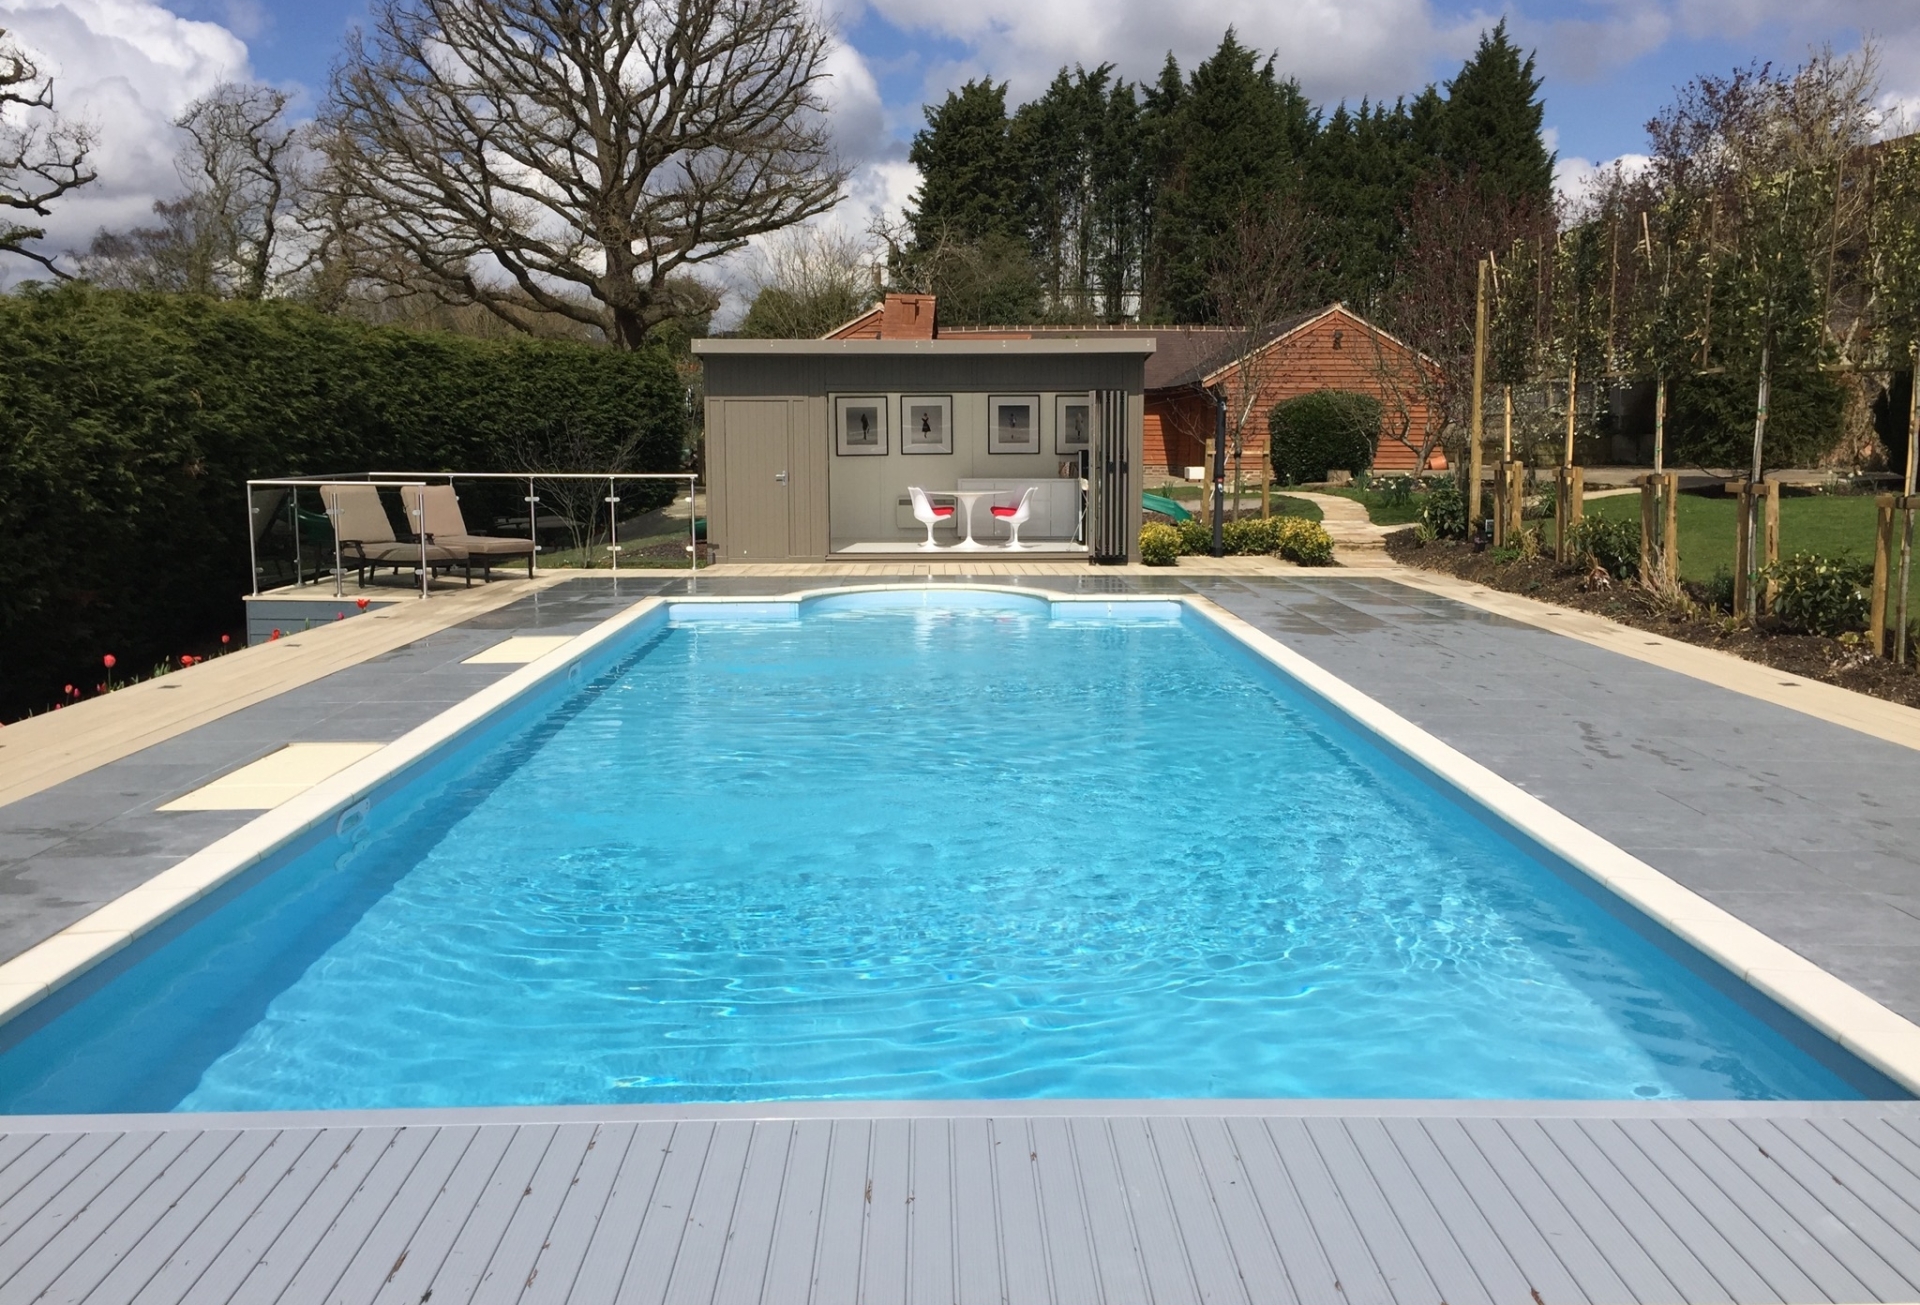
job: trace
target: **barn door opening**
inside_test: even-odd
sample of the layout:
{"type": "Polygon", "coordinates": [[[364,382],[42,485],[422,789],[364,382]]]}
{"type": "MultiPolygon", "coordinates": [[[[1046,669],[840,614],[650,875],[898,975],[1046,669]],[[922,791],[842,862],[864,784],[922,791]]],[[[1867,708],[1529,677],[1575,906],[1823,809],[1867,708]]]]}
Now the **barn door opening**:
{"type": "Polygon", "coordinates": [[[1129,551],[1127,532],[1129,495],[1133,493],[1128,452],[1127,392],[1123,390],[1094,391],[1094,435],[1090,471],[1090,513],[1089,546],[1090,560],[1096,563],[1125,564],[1129,551]]]}

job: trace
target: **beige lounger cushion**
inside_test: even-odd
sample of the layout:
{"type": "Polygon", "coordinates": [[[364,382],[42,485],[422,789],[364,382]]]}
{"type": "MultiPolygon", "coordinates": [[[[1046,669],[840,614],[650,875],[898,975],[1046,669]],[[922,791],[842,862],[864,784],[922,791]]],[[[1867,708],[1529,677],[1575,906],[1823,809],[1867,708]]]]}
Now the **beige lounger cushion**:
{"type": "Polygon", "coordinates": [[[477,535],[468,532],[455,492],[450,485],[403,488],[401,492],[410,516],[417,520],[424,520],[424,528],[434,541],[476,556],[527,556],[535,548],[530,540],[508,537],[477,535]]]}
{"type": "Polygon", "coordinates": [[[379,501],[377,488],[370,484],[331,484],[322,486],[320,490],[323,502],[330,513],[334,513],[338,537],[344,541],[358,541],[370,549],[377,544],[398,542],[384,508],[379,501]]]}

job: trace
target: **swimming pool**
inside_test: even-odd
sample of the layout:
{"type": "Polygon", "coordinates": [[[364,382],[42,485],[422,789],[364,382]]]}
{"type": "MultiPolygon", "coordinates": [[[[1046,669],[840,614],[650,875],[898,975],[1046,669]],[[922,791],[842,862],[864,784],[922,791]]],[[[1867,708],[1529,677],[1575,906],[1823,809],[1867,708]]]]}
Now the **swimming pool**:
{"type": "Polygon", "coordinates": [[[0,1033],[0,1104],[10,1111],[220,1110],[838,1098],[1207,1097],[1813,1098],[1900,1094],[1897,1088],[1447,792],[1175,602],[1054,604],[1014,595],[919,591],[784,603],[672,605],[519,704],[396,790],[334,823],[0,1033]]]}

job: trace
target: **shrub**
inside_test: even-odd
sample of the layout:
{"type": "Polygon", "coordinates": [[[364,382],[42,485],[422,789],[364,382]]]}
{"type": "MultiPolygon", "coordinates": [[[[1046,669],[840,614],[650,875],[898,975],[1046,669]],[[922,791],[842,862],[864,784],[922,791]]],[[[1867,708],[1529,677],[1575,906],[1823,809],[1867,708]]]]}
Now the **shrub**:
{"type": "Polygon", "coordinates": [[[1273,554],[1278,541],[1279,518],[1244,517],[1223,522],[1223,543],[1225,552],[1232,555],[1273,554]]]}
{"type": "Polygon", "coordinates": [[[1436,537],[1457,539],[1466,537],[1468,530],[1466,502],[1456,481],[1449,477],[1430,483],[1420,515],[1421,522],[1431,529],[1436,537]]]}
{"type": "Polygon", "coordinates": [[[1570,540],[1575,555],[1603,568],[1616,579],[1626,579],[1638,574],[1640,552],[1639,527],[1626,521],[1601,516],[1584,516],[1572,525],[1570,540]]]}
{"type": "Polygon", "coordinates": [[[1389,507],[1404,507],[1411,503],[1419,486],[1419,478],[1409,473],[1403,474],[1369,477],[1366,486],[1368,490],[1378,495],[1382,505],[1389,507]]]}
{"type": "Polygon", "coordinates": [[[1718,568],[1704,585],[1705,600],[1710,607],[1725,612],[1732,612],[1735,588],[1734,577],[1728,568],[1723,566],[1718,568]]]}
{"type": "Polygon", "coordinates": [[[1190,555],[1204,555],[1210,553],[1212,542],[1211,528],[1198,517],[1194,516],[1176,526],[1180,537],[1182,553],[1190,555]]]}
{"type": "Polygon", "coordinates": [[[1333,563],[1334,546],[1330,535],[1320,523],[1293,517],[1273,518],[1280,527],[1274,551],[1277,555],[1303,566],[1325,566],[1333,563]]]}
{"type": "MultiPolygon", "coordinates": [[[[551,449],[574,449],[586,460],[630,447],[626,470],[665,471],[683,466],[687,433],[685,391],[667,355],[534,340],[491,341],[367,325],[284,302],[222,303],[193,296],[115,293],[71,285],[0,296],[0,715],[44,707],[66,682],[84,683],[104,651],[115,650],[126,665],[149,664],[238,625],[251,576],[243,482],[250,477],[390,469],[512,470],[551,449]]],[[[466,505],[469,524],[485,530],[494,514],[526,509],[510,484],[493,495],[476,485],[466,505]]]]}
{"type": "Polygon", "coordinates": [[[1184,541],[1182,531],[1171,525],[1159,523],[1148,523],[1142,527],[1139,541],[1142,564],[1153,566],[1171,566],[1176,564],[1178,557],[1182,554],[1184,541]]]}
{"type": "Polygon", "coordinates": [[[1275,405],[1269,418],[1271,456],[1275,475],[1286,484],[1325,481],[1331,469],[1360,473],[1370,467],[1379,436],[1382,416],[1381,402],[1369,395],[1335,390],[1321,390],[1275,405]]]}
{"type": "MultiPolygon", "coordinates": [[[[1237,555],[1260,553],[1309,566],[1329,566],[1332,561],[1332,537],[1324,526],[1303,516],[1243,516],[1238,520],[1221,524],[1221,548],[1237,555]]],[[[1199,522],[1185,522],[1186,553],[1211,553],[1213,545],[1213,530],[1186,530],[1199,522]]]]}
{"type": "Polygon", "coordinates": [[[1788,629],[1830,636],[1865,628],[1870,618],[1871,565],[1845,554],[1830,559],[1816,554],[1797,554],[1766,569],[1765,577],[1777,585],[1773,609],[1775,615],[1788,629]]]}

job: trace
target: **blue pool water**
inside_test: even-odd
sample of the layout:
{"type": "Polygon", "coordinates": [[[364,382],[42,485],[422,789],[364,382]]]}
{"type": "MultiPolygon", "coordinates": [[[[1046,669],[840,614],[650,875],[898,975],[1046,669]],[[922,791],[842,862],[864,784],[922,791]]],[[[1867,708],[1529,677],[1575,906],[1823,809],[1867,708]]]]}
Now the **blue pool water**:
{"type": "Polygon", "coordinates": [[[1571,871],[1555,870],[1408,772],[1195,619],[1048,619],[1045,605],[879,609],[828,600],[797,620],[690,619],[641,635],[606,669],[401,801],[411,815],[343,852],[333,839],[262,877],[0,1053],[0,1103],[12,1110],[263,1109],[828,1098],[1205,1097],[1832,1097],[1857,1095],[1871,1077],[1814,1054],[1607,910],[1571,871]]]}

